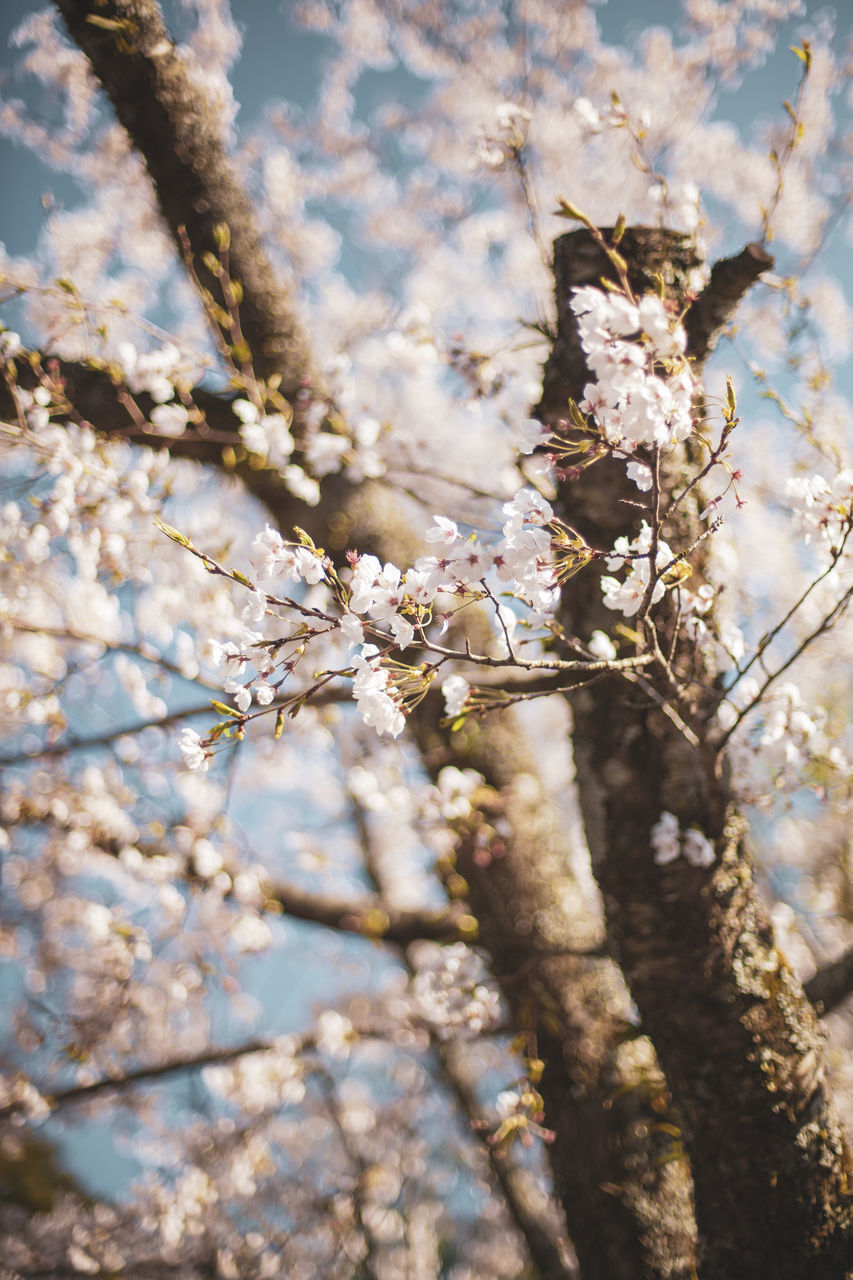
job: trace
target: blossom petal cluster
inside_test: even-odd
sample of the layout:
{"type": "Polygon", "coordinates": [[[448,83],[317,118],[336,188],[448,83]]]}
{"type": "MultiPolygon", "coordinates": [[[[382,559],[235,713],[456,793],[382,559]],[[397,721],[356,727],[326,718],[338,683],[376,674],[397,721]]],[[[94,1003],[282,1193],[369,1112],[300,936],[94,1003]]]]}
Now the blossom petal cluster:
{"type": "MultiPolygon", "coordinates": [[[[405,651],[433,620],[436,599],[440,596],[449,604],[490,595],[485,578],[494,574],[502,590],[526,605],[534,622],[550,615],[558,600],[558,589],[550,528],[555,513],[538,491],[524,488],[503,506],[502,536],[494,543],[483,542],[475,532],[465,536],[453,520],[437,514],[425,537],[436,553],[421,557],[406,571],[371,554],[349,553],[350,577],[342,582],[328,557],[307,542],[288,541],[269,525],[255,538],[249,555],[257,585],[238,578],[251,594],[242,612],[243,634],[223,643],[211,642],[209,649],[222,671],[224,691],[232,695],[239,711],[246,715],[253,701],[267,707],[300,661],[311,641],[333,634],[347,646],[347,666],[353,674],[353,694],[365,722],[382,734],[397,737],[403,728],[408,697],[417,700],[433,678],[421,668],[408,668],[388,659],[389,650],[405,651]],[[287,639],[267,637],[263,629],[271,618],[281,624],[278,608],[294,604],[267,593],[281,580],[321,592],[317,599],[324,607],[306,611],[305,618],[315,617],[316,625],[305,622],[292,629],[287,639]],[[256,671],[246,676],[249,663],[256,671]]],[[[460,714],[470,688],[462,676],[450,676],[443,684],[448,716],[460,714]]],[[[517,617],[508,607],[495,601],[500,645],[507,656],[517,617]]],[[[200,771],[209,763],[200,741],[188,734],[180,743],[186,764],[200,771]]]]}
{"type": "Polygon", "coordinates": [[[482,961],[464,942],[441,946],[424,942],[417,950],[417,970],[412,985],[414,1009],[427,1022],[438,1036],[443,1039],[461,1032],[476,1036],[497,1023],[500,1015],[500,1001],[496,988],[487,983],[482,961]]]}
{"type": "Polygon", "coordinates": [[[276,468],[282,468],[287,465],[295,446],[287,421],[281,413],[264,413],[256,405],[243,397],[232,401],[232,410],[241,422],[239,434],[247,451],[260,457],[276,468]]]}
{"type": "Polygon", "coordinates": [[[702,868],[710,867],[717,860],[713,845],[697,827],[690,827],[682,834],[677,816],[668,811],[663,811],[651,830],[651,843],[654,854],[654,860],[657,865],[666,865],[683,856],[691,865],[702,868]]]}
{"type": "MultiPolygon", "coordinates": [[[[601,584],[604,605],[608,608],[621,611],[626,618],[635,615],[642,606],[651,581],[652,530],[644,520],[637,535],[631,542],[625,537],[618,538],[614,545],[614,553],[606,558],[607,568],[615,572],[627,563],[630,567],[623,580],[607,575],[601,577],[601,584]]],[[[666,542],[659,541],[655,553],[655,569],[658,573],[672,563],[674,556],[666,542]]],[[[650,603],[655,604],[664,596],[666,588],[663,578],[657,577],[651,590],[650,603]]]]}
{"type": "MultiPolygon", "coordinates": [[[[646,294],[636,302],[619,293],[608,293],[593,287],[576,288],[571,304],[588,367],[596,379],[585,386],[580,410],[593,415],[605,441],[620,453],[630,455],[640,446],[667,446],[686,439],[692,430],[692,406],[697,384],[685,359],[686,339],[684,328],[669,314],[665,302],[655,295],[646,294]]],[[[650,488],[649,470],[635,467],[628,472],[642,490],[650,488]]]]}
{"type": "Polygon", "coordinates": [[[450,717],[457,717],[462,711],[470,690],[469,682],[460,675],[451,675],[442,682],[442,692],[445,702],[445,712],[450,717]]]}
{"type": "Polygon", "coordinates": [[[355,671],[353,694],[365,724],[376,729],[380,735],[386,734],[396,739],[405,727],[405,719],[399,703],[393,695],[393,687],[389,670],[381,665],[381,656],[376,645],[364,645],[351,662],[355,671]]]}
{"type": "Polygon", "coordinates": [[[850,528],[853,517],[853,470],[847,469],[828,479],[818,473],[812,475],[792,478],[786,482],[785,495],[792,509],[798,528],[806,543],[816,539],[824,546],[831,550],[838,547],[844,535],[850,528]]]}

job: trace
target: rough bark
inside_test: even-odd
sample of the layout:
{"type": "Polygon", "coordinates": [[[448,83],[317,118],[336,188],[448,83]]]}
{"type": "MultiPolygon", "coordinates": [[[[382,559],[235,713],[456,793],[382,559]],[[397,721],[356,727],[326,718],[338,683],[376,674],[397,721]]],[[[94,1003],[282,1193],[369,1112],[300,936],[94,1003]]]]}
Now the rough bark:
{"type": "MultiPolygon", "coordinates": [[[[310,373],[307,348],[294,315],[294,307],[277,272],[271,272],[250,200],[228,159],[217,116],[172,43],[157,4],[145,0],[55,0],[71,37],[88,57],[120,120],[144,160],[157,191],[161,211],[180,251],[187,245],[198,281],[220,307],[230,309],[220,278],[205,264],[205,254],[218,254],[216,228],[225,225],[230,231],[229,275],[243,287],[239,322],[258,378],[280,375],[282,395],[292,400],[310,373]]],[[[220,338],[230,349],[235,343],[235,330],[221,323],[220,338]]]]}
{"type": "MultiPolygon", "coordinates": [[[[829,1280],[846,1275],[851,1255],[851,1202],[842,1132],[824,1093],[823,1043],[815,1013],[775,946],[769,920],[756,890],[742,822],[725,771],[715,767],[711,726],[716,703],[713,672],[703,668],[701,657],[683,645],[674,662],[683,686],[679,694],[651,671],[644,674],[645,686],[609,681],[590,688],[573,700],[576,767],[593,869],[604,893],[609,937],[673,1090],[692,1166],[699,1237],[699,1271],[704,1280],[745,1280],[772,1275],[778,1280],[819,1274],[829,1280]],[[694,824],[716,845],[717,863],[707,872],[680,860],[663,867],[654,864],[649,831],[665,809],[677,815],[683,830],[694,824]],[[698,745],[692,745],[665,709],[673,706],[695,732],[698,745]]],[[[581,398],[586,375],[569,302],[572,287],[614,277],[609,260],[587,232],[580,231],[557,240],[555,265],[560,332],[544,381],[542,413],[551,418],[563,416],[568,397],[581,398]]],[[[562,494],[562,511],[595,547],[609,548],[616,537],[637,532],[636,491],[627,492],[621,465],[604,461],[585,470],[562,494]]],[[[662,272],[676,299],[694,259],[686,238],[638,228],[620,243],[636,291],[654,288],[652,277],[662,272]]],[[[574,579],[565,593],[565,620],[573,635],[585,638],[596,627],[613,628],[594,575],[574,579]]],[[[761,259],[750,253],[717,272],[724,296],[706,299],[704,314],[719,322],[761,259]]],[[[685,503],[663,534],[675,549],[690,544],[702,527],[685,503]]],[[[685,466],[685,450],[677,449],[664,463],[663,491],[672,493],[685,466]]],[[[674,621],[665,601],[656,614],[665,652],[674,621]]],[[[697,324],[701,355],[708,347],[707,319],[697,324]]]]}
{"type": "Polygon", "coordinates": [[[537,1052],[547,1065],[540,1084],[547,1124],[557,1134],[549,1153],[557,1195],[564,1208],[584,1280],[618,1280],[629,1275],[689,1280],[694,1274],[695,1235],[689,1174],[684,1162],[672,1162],[668,1090],[649,1040],[633,1036],[622,977],[614,963],[569,953],[598,943],[598,924],[583,897],[567,859],[566,816],[547,795],[537,777],[535,762],[514,714],[491,715],[483,724],[470,724],[449,743],[425,707],[413,727],[431,773],[447,764],[479,769],[493,793],[478,798],[471,823],[461,825],[455,868],[463,876],[469,905],[491,935],[488,944],[493,967],[518,1028],[535,1030],[537,1052]],[[483,842],[482,830],[509,821],[510,838],[483,842]]]}

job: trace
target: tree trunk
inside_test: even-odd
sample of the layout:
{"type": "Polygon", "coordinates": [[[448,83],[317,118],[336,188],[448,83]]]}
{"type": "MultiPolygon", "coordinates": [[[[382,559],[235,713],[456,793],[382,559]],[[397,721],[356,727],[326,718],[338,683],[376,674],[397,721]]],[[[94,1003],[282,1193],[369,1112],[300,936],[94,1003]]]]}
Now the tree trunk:
{"type": "MultiPolygon", "coordinates": [[[[660,675],[644,674],[643,684],[609,681],[592,685],[573,699],[575,755],[581,801],[594,871],[604,895],[609,937],[672,1088],[692,1166],[699,1242],[699,1270],[703,1280],[799,1279],[804,1276],[843,1277],[850,1265],[851,1205],[842,1132],[824,1093],[823,1039],[814,1011],[775,946],[768,916],[756,892],[744,821],[737,811],[725,769],[717,766],[714,747],[715,679],[691,644],[676,647],[677,694],[660,675]],[[664,810],[677,815],[682,831],[695,824],[717,849],[716,865],[705,871],[680,859],[662,867],[654,863],[649,832],[664,810]]],[[[551,420],[567,412],[567,398],[581,399],[587,375],[569,302],[572,288],[615,276],[610,261],[588,232],[581,230],[557,240],[555,265],[560,332],[545,375],[541,413],[551,420]]],[[[561,494],[562,515],[597,548],[610,549],[616,537],[637,533],[637,491],[626,481],[623,464],[608,459],[585,469],[561,494]]],[[[636,293],[652,290],[662,274],[670,296],[684,297],[684,278],[695,262],[687,239],[657,230],[636,229],[619,242],[636,293]]],[[[717,270],[727,298],[701,300],[692,333],[702,355],[710,338],[703,316],[718,324],[742,289],[764,267],[754,247],[717,270]]],[[[570,633],[583,639],[613,625],[614,614],[604,608],[596,574],[573,578],[564,592],[564,620],[570,633]]],[[[701,531],[696,500],[663,529],[674,550],[691,545],[701,531]]],[[[689,452],[681,446],[663,463],[663,495],[678,492],[689,452]]],[[[665,653],[676,621],[668,599],[655,612],[665,653]]]]}

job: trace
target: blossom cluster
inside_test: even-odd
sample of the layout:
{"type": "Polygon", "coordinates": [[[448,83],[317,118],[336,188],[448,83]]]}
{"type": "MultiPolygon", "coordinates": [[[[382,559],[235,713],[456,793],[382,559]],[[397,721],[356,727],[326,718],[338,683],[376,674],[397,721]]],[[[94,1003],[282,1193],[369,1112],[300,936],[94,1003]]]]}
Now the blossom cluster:
{"type": "Polygon", "coordinates": [[[853,520],[853,470],[847,469],[841,471],[829,479],[818,473],[789,479],[785,487],[785,495],[794,514],[796,525],[807,544],[815,537],[823,547],[832,552],[838,549],[853,520]]]}
{"type": "Polygon", "coordinates": [[[280,470],[287,466],[296,444],[289,430],[289,424],[282,413],[265,413],[255,403],[244,398],[237,398],[232,403],[232,410],[240,421],[239,435],[246,449],[251,453],[267,461],[269,465],[280,470]]]}
{"type": "Polygon", "coordinates": [[[405,719],[399,702],[395,696],[395,688],[391,672],[382,666],[381,655],[377,646],[368,644],[361,647],[361,652],[354,656],[352,664],[355,671],[353,694],[365,724],[376,729],[379,734],[386,733],[393,737],[398,737],[405,727],[405,719]]]}
{"type": "MultiPolygon", "coordinates": [[[[349,401],[334,391],[340,422],[320,404],[294,405],[303,432],[296,453],[289,415],[259,388],[241,383],[230,437],[305,502],[318,502],[317,481],[345,467],[353,483],[385,466],[387,439],[396,429],[399,460],[495,491],[509,447],[494,425],[523,416],[542,351],[519,349],[497,366],[517,316],[534,316],[552,284],[528,229],[566,173],[586,175],[590,214],[601,221],[621,207],[635,224],[648,215],[686,226],[696,211],[688,178],[700,181],[722,226],[753,225],[775,198],[764,136],[721,122],[709,94],[767,52],[775,24],[802,0],[733,5],[694,0],[679,35],[660,26],[617,48],[601,39],[592,6],[506,6],[453,5],[453,22],[436,21],[442,6],[396,6],[394,19],[372,0],[313,0],[297,9],[324,46],[323,88],[311,110],[287,107],[269,114],[261,137],[228,140],[257,193],[278,186],[263,231],[302,289],[306,320],[323,374],[345,345],[349,401]],[[459,409],[456,377],[441,366],[447,326],[464,329],[477,384],[502,397],[459,409]],[[388,289],[350,284],[338,228],[360,228],[388,269],[388,289]],[[398,64],[424,91],[364,114],[365,88],[398,64]],[[648,191],[651,172],[622,163],[640,129],[668,177],[648,191]],[[385,309],[427,307],[429,335],[400,323],[385,339],[385,309]],[[480,139],[481,174],[471,184],[472,133],[502,99],[529,83],[530,95],[500,106],[480,139]],[[604,92],[624,81],[632,118],[604,92]],[[474,49],[477,75],[457,74],[474,49]],[[518,184],[531,185],[524,218],[518,184]]],[[[396,734],[406,711],[393,657],[441,634],[443,616],[481,590],[480,562],[504,589],[552,598],[548,523],[527,520],[493,538],[433,540],[421,571],[356,558],[340,577],[315,549],[274,539],[258,550],[254,589],[233,608],[229,580],[159,552],[150,527],[163,484],[174,494],[165,513],[224,563],[244,563],[244,511],[229,487],[214,499],[166,448],[198,427],[177,357],[167,349],[123,362],[131,391],[152,394],[149,437],[163,452],[91,449],[91,432],[60,424],[40,387],[24,415],[30,442],[52,468],[30,492],[10,476],[0,510],[0,539],[7,548],[1,604],[12,656],[0,673],[0,706],[14,695],[32,726],[66,698],[66,673],[102,654],[146,719],[156,712],[137,673],[166,670],[137,655],[124,678],[113,646],[155,639],[171,670],[191,671],[212,651],[239,716],[280,703],[305,672],[339,667],[366,718],[396,734]],[[440,580],[438,595],[418,591],[418,572],[440,580]],[[281,604],[285,582],[307,614],[281,604]],[[203,506],[220,522],[205,542],[203,506]]],[[[240,753],[224,802],[202,738],[188,728],[183,740],[197,770],[164,792],[159,730],[119,739],[122,768],[97,795],[70,756],[48,755],[21,773],[20,815],[2,809],[24,856],[3,859],[9,910],[0,942],[44,1018],[17,1027],[15,1095],[36,1118],[43,1096],[24,1097],[24,1072],[51,1065],[46,1091],[146,1066],[209,1050],[209,1019],[232,1034],[234,951],[262,944],[265,895],[243,869],[248,849],[310,817],[326,869],[341,845],[319,811],[347,805],[336,761],[303,751],[311,726],[326,719],[309,711],[273,754],[267,741],[240,753]],[[248,824],[228,853],[226,808],[248,824]],[[295,819],[281,821],[281,793],[296,789],[295,819]],[[76,864],[81,893],[62,910],[76,864]],[[36,829],[32,797],[44,800],[36,829]]],[[[408,1027],[389,999],[386,1035],[356,1069],[307,1079],[295,1045],[285,1040],[203,1077],[222,1097],[175,1125],[171,1089],[123,1089],[132,1151],[157,1171],[134,1196],[91,1205],[67,1194],[3,1236],[6,1266],[25,1273],[216,1269],[224,1278],[329,1273],[344,1265],[404,1272],[451,1253],[459,1274],[518,1276],[530,1262],[501,1205],[467,1213],[468,1182],[446,1197],[447,1161],[437,1145],[430,1061],[418,1062],[408,1027]],[[147,1126],[162,1106],[163,1124],[141,1135],[129,1118],[138,1101],[147,1126]]],[[[101,319],[146,308],[156,281],[192,325],[143,164],[99,108],[89,64],[44,16],[30,17],[24,80],[45,79],[52,120],[7,100],[3,124],[57,165],[87,174],[83,206],[49,213],[32,279],[74,273],[91,298],[110,304],[93,324],[56,320],[52,300],[29,309],[52,352],[111,359],[115,334],[100,336],[101,319]]],[[[811,157],[830,153],[833,60],[827,52],[811,102],[805,141],[788,167],[774,231],[804,253],[819,242],[837,203],[811,157]]],[[[642,495],[652,489],[651,449],[669,434],[663,394],[636,387],[604,396],[602,440],[623,458],[642,495]]],[[[661,543],[643,531],[612,549],[610,608],[631,616],[669,584],[661,543]]],[[[202,0],[182,25],[201,96],[224,82],[240,40],[220,0],[202,0]]],[[[484,980],[470,961],[449,948],[419,982],[436,1025],[470,1024],[484,980]]],[[[789,740],[810,750],[827,734],[812,707],[783,696],[761,723],[771,769],[789,740]]],[[[616,324],[603,348],[627,382],[632,344],[664,387],[679,376],[678,355],[655,360],[639,303],[636,341],[616,324]]],[[[433,803],[445,826],[479,808],[478,776],[447,767],[437,779],[433,803]]],[[[124,698],[100,698],[101,684],[69,725],[75,737],[111,726],[124,698]]],[[[838,545],[833,500],[816,489],[804,503],[813,541],[838,545]]],[[[317,1018],[317,1051],[343,1058],[353,1027],[330,1009],[317,1018]]],[[[526,1084],[498,1099],[501,1119],[534,1117],[538,1102],[526,1084]]],[[[447,715],[464,714],[470,691],[464,678],[439,667],[447,715]]],[[[488,652],[512,660],[515,600],[488,652]]],[[[523,453],[536,449],[527,476],[545,456],[542,427],[529,423],[523,453]]],[[[680,587],[683,633],[702,635],[705,595],[687,617],[680,587]]],[[[817,868],[820,833],[812,820],[800,864],[817,868]]],[[[678,856],[689,859],[700,834],[674,824],[678,856]]],[[[599,658],[617,660],[615,644],[599,631],[586,647],[599,658]]],[[[494,1044],[484,1036],[470,1062],[484,1079],[494,1044]]],[[[56,724],[23,742],[64,744],[56,724]]],[[[158,681],[171,713],[185,691],[158,681]]],[[[310,963],[322,983],[326,950],[320,939],[310,963]]],[[[6,1129],[3,1158],[27,1129],[6,1129]]],[[[235,104],[216,98],[227,131],[235,104]]],[[[340,979],[340,949],[333,949],[330,980],[340,979]]],[[[6,1206],[7,1223],[25,1221],[19,1206],[6,1206]]],[[[597,393],[614,380],[597,371],[597,393]]]]}
{"type": "Polygon", "coordinates": [[[302,1066],[297,1051],[298,1046],[293,1037],[283,1036],[267,1049],[244,1056],[229,1064],[205,1067],[204,1072],[205,1084],[220,1097],[237,1099],[244,1110],[255,1116],[284,1105],[301,1103],[305,1095],[302,1066]]]}
{"type": "MultiPolygon", "coordinates": [[[[638,447],[667,446],[686,439],[692,431],[692,404],[698,387],[684,355],[687,343],[684,328],[670,313],[665,302],[656,295],[646,294],[637,301],[617,292],[608,292],[590,286],[576,289],[570,305],[576,317],[580,339],[588,366],[597,380],[585,386],[580,410],[593,415],[606,442],[621,456],[632,456],[638,447]]],[[[651,488],[649,468],[642,463],[628,471],[641,490],[651,488]]]]}
{"type": "Polygon", "coordinates": [[[463,943],[441,946],[424,942],[417,949],[417,970],[412,983],[415,1010],[442,1039],[464,1030],[474,1037],[499,1022],[500,1000],[496,987],[487,983],[483,965],[477,954],[463,943]]]}
{"type": "MultiPolygon", "coordinates": [[[[473,532],[466,535],[452,519],[438,514],[424,538],[435,548],[405,571],[370,554],[349,553],[350,573],[342,582],[330,561],[310,545],[288,542],[269,526],[254,541],[251,558],[257,581],[242,617],[247,628],[238,642],[214,647],[226,673],[224,687],[245,714],[253,701],[266,707],[303,655],[310,639],[333,632],[346,646],[353,692],[364,721],[379,733],[397,737],[404,728],[407,703],[422,695],[433,676],[390,662],[389,650],[403,652],[435,622],[440,625],[457,604],[489,596],[495,606],[504,657],[511,661],[516,614],[496,601],[488,582],[526,608],[528,623],[540,627],[554,614],[561,580],[597,554],[557,519],[545,496],[528,487],[502,506],[501,537],[489,543],[473,532]],[[256,627],[271,610],[267,588],[283,579],[310,588],[324,585],[326,611],[315,612],[316,625],[304,620],[288,641],[267,639],[256,627]],[[250,661],[258,673],[245,680],[244,671],[250,661]]],[[[586,385],[579,409],[592,416],[607,451],[627,462],[628,474],[642,492],[652,488],[651,466],[636,456],[683,441],[692,431],[691,407],[697,386],[684,356],[685,332],[659,297],[648,295],[636,300],[626,294],[586,288],[576,290],[572,302],[586,359],[597,381],[586,385]]],[[[600,578],[604,604],[628,617],[659,602],[668,587],[683,577],[672,549],[644,522],[635,538],[619,537],[605,562],[610,573],[600,578]]],[[[244,445],[253,451],[270,450],[269,421],[249,400],[236,402],[244,445]]],[[[518,431],[521,453],[545,449],[556,439],[542,423],[529,418],[518,431]]],[[[448,717],[463,712],[470,688],[462,676],[452,675],[442,685],[448,717]]],[[[180,744],[189,767],[202,770],[209,759],[198,736],[187,730],[180,744]]],[[[292,441],[283,419],[278,430],[280,463],[288,456],[292,441]]],[[[337,468],[346,450],[335,438],[334,455],[319,461],[322,470],[337,468]]],[[[698,596],[684,611],[699,618],[710,602],[698,596]]],[[[609,660],[616,656],[612,644],[596,656],[609,660]]]]}
{"type": "MultiPolygon", "coordinates": [[[[650,588],[652,573],[652,531],[644,520],[638,535],[630,542],[627,537],[618,538],[614,546],[614,554],[607,557],[606,562],[608,568],[613,571],[620,570],[626,563],[630,566],[623,581],[611,576],[602,576],[601,583],[605,607],[620,611],[626,616],[634,616],[639,610],[651,589],[650,603],[655,604],[663,597],[666,589],[664,579],[658,576],[650,588]]],[[[673,553],[665,542],[659,540],[654,556],[656,572],[664,570],[674,561],[673,553]]]]}
{"type": "Polygon", "coordinates": [[[690,827],[682,834],[678,818],[669,811],[663,811],[657,823],[653,825],[651,832],[651,843],[654,854],[654,860],[657,865],[667,865],[682,856],[693,866],[704,868],[710,867],[714,863],[716,856],[713,845],[697,827],[690,827]]]}
{"type": "Polygon", "coordinates": [[[743,793],[747,795],[754,791],[757,799],[767,801],[763,770],[769,768],[772,772],[775,792],[790,792],[803,785],[804,774],[812,774],[812,782],[822,789],[828,781],[838,781],[849,773],[850,763],[843,749],[831,739],[826,709],[818,705],[808,705],[797,685],[789,680],[765,691],[754,677],[747,675],[738,682],[717,711],[720,726],[729,731],[736,727],[744,713],[750,712],[745,724],[746,732],[733,738],[729,748],[730,759],[743,793]]]}
{"type": "Polygon", "coordinates": [[[506,100],[497,106],[494,115],[497,137],[481,128],[476,134],[476,153],[478,161],[485,169],[498,170],[521,149],[526,139],[527,131],[531,118],[531,113],[519,104],[506,100]]]}
{"type": "MultiPolygon", "coordinates": [[[[488,594],[484,583],[489,574],[527,607],[533,620],[543,620],[556,605],[558,592],[548,524],[555,518],[550,504],[535,490],[525,488],[503,507],[502,537],[494,544],[485,543],[474,532],[466,538],[454,521],[439,515],[424,536],[437,553],[421,557],[406,572],[369,554],[351,554],[349,581],[341,584],[329,559],[312,546],[287,541],[269,526],[255,538],[250,557],[256,578],[242,616],[245,628],[239,640],[209,646],[224,673],[223,689],[234,697],[239,712],[247,712],[253,700],[260,706],[268,706],[303,656],[310,640],[333,633],[348,649],[347,664],[353,676],[353,693],[365,723],[395,738],[404,730],[406,694],[423,692],[425,676],[411,677],[411,669],[388,662],[388,648],[405,651],[433,620],[438,597],[443,609],[488,594]],[[282,580],[310,588],[326,587],[325,612],[313,610],[314,623],[295,628],[289,640],[269,640],[257,629],[278,599],[267,592],[282,580]],[[253,665],[256,673],[245,679],[247,664],[253,665]],[[384,652],[368,635],[385,645],[384,652]]],[[[200,736],[188,727],[182,733],[180,747],[188,768],[203,771],[210,760],[200,736]]],[[[443,682],[448,714],[459,714],[469,689],[463,678],[453,675],[443,682]]],[[[505,654],[516,618],[505,605],[496,605],[505,654]]]]}

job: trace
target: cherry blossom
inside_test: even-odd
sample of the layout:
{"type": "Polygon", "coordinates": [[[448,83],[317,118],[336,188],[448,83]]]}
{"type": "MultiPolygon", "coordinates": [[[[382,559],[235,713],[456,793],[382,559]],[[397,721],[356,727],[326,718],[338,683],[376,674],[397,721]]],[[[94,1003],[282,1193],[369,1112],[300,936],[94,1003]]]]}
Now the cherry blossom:
{"type": "Polygon", "coordinates": [[[461,676],[453,675],[444,680],[442,684],[442,691],[445,701],[445,711],[448,716],[456,716],[460,714],[470,691],[469,683],[461,676]]]}
{"type": "MultiPolygon", "coordinates": [[[[614,554],[606,558],[607,568],[617,570],[628,564],[628,572],[622,581],[607,574],[600,579],[604,603],[610,609],[619,610],[627,617],[635,615],[643,604],[652,582],[652,567],[650,562],[652,535],[650,526],[644,520],[639,534],[629,542],[627,538],[616,539],[614,554]]],[[[673,560],[672,551],[665,542],[659,541],[655,556],[655,572],[667,567],[673,560]]],[[[648,602],[655,604],[663,598],[667,587],[661,577],[656,575],[648,602]]]]}
{"type": "Polygon", "coordinates": [[[380,667],[379,649],[374,645],[363,645],[359,654],[355,655],[352,664],[356,674],[353,685],[353,694],[365,723],[376,729],[377,733],[397,737],[405,728],[405,719],[399,704],[394,698],[388,672],[380,667]]]}
{"type": "Polygon", "coordinates": [[[670,864],[682,856],[694,867],[707,868],[713,865],[716,860],[716,855],[713,845],[697,827],[691,827],[682,833],[677,817],[670,812],[664,811],[652,829],[651,840],[655,863],[661,866],[670,864]]]}

